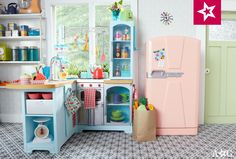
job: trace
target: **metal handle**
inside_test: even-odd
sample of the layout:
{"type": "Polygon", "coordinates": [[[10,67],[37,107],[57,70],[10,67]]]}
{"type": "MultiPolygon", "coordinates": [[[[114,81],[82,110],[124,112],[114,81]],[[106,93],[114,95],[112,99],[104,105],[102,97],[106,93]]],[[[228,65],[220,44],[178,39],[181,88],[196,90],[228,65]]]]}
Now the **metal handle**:
{"type": "Polygon", "coordinates": [[[152,71],[151,75],[150,76],[147,72],[147,77],[150,78],[163,78],[174,77],[178,78],[176,77],[183,77],[181,76],[185,73],[181,72],[167,72],[163,70],[158,70],[156,71],[152,71]]]}

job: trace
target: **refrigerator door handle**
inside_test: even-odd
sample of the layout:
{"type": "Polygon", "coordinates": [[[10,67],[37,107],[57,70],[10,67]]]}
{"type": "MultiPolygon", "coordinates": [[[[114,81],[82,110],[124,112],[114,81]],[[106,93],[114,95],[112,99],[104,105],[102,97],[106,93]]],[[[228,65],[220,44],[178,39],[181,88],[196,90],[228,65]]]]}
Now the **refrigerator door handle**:
{"type": "Polygon", "coordinates": [[[156,71],[152,71],[152,73],[150,74],[148,73],[146,74],[147,78],[161,78],[176,77],[183,77],[181,76],[185,73],[181,72],[166,72],[163,70],[158,70],[156,71]]]}

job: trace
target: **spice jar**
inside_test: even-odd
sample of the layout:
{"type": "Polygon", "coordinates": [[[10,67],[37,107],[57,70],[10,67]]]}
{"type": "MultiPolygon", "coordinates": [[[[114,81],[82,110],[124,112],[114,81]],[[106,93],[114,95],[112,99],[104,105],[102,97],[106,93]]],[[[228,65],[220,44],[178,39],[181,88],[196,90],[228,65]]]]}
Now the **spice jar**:
{"type": "Polygon", "coordinates": [[[18,61],[19,59],[19,47],[17,46],[13,46],[11,49],[12,57],[12,61],[18,61]]]}
{"type": "Polygon", "coordinates": [[[27,59],[28,53],[28,47],[26,46],[21,46],[19,49],[19,61],[27,61],[28,57],[27,59]]]}
{"type": "Polygon", "coordinates": [[[124,46],[121,52],[121,58],[128,58],[128,52],[126,48],[124,46]]]}
{"type": "Polygon", "coordinates": [[[116,48],[116,58],[120,58],[121,56],[121,54],[120,43],[117,43],[116,48]]]}
{"type": "Polygon", "coordinates": [[[20,28],[20,32],[21,36],[28,36],[28,32],[29,28],[27,25],[21,25],[20,28]]]}
{"type": "Polygon", "coordinates": [[[115,40],[122,40],[122,35],[121,31],[116,31],[115,36],[115,40]]]}
{"type": "Polygon", "coordinates": [[[115,71],[115,76],[117,77],[121,76],[121,72],[120,67],[121,66],[117,65],[115,71]]]}

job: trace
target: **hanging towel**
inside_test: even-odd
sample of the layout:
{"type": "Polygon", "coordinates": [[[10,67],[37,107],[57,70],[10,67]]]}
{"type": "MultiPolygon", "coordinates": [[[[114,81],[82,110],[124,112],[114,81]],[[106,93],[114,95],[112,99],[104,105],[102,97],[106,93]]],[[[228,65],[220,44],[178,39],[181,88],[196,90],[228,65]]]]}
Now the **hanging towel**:
{"type": "Polygon", "coordinates": [[[84,109],[95,109],[96,105],[96,98],[95,100],[96,93],[96,89],[92,88],[88,88],[84,89],[84,109]]]}

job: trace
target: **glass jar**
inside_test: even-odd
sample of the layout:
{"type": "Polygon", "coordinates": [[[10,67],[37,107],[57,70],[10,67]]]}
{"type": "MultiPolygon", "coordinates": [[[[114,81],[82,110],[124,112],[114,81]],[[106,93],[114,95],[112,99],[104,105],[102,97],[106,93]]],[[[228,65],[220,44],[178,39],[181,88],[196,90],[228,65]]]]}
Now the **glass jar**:
{"type": "Polygon", "coordinates": [[[28,55],[28,60],[31,61],[39,61],[39,51],[38,47],[34,46],[30,46],[29,48],[28,55]]]}
{"type": "Polygon", "coordinates": [[[26,46],[21,46],[19,49],[19,61],[27,61],[28,60],[27,55],[28,57],[28,47],[26,46]]]}
{"type": "Polygon", "coordinates": [[[19,61],[19,47],[17,46],[13,46],[11,49],[12,57],[12,61],[19,61]]]}
{"type": "Polygon", "coordinates": [[[121,76],[121,72],[120,67],[121,66],[117,65],[115,71],[115,76],[117,77],[121,76]]]}
{"type": "Polygon", "coordinates": [[[121,56],[121,54],[120,43],[117,43],[116,48],[116,58],[120,58],[121,56]]]}

